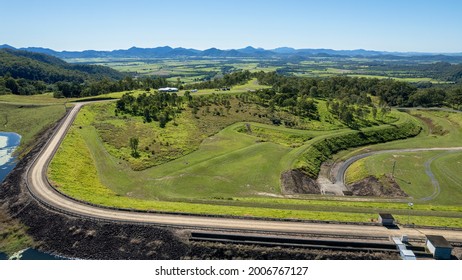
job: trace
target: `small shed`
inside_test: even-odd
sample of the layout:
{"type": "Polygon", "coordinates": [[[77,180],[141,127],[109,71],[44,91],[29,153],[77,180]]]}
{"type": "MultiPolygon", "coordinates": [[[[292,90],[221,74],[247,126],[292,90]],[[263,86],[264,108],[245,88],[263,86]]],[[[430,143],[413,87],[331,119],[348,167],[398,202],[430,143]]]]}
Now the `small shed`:
{"type": "Polygon", "coordinates": [[[394,225],[394,218],[391,214],[387,213],[379,213],[379,217],[378,219],[379,223],[380,223],[385,226],[390,226],[394,225]]]}
{"type": "Polygon", "coordinates": [[[158,91],[161,92],[178,92],[178,88],[172,87],[166,87],[164,88],[159,88],[158,91]]]}
{"type": "Polygon", "coordinates": [[[434,258],[436,259],[447,260],[451,258],[452,251],[453,247],[450,244],[443,236],[437,235],[427,235],[426,238],[426,246],[429,252],[432,253],[434,258]]]}

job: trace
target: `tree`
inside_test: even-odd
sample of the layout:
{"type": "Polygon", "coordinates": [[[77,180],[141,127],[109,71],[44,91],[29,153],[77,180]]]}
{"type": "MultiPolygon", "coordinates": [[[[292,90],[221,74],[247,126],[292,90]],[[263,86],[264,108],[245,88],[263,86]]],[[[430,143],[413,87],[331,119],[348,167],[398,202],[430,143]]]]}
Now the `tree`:
{"type": "Polygon", "coordinates": [[[132,151],[131,155],[136,158],[139,157],[138,149],[139,141],[138,137],[131,137],[129,141],[129,144],[132,151]]]}
{"type": "Polygon", "coordinates": [[[372,105],[372,113],[373,119],[376,119],[377,117],[377,109],[375,105],[372,105]]]}
{"type": "Polygon", "coordinates": [[[19,86],[16,81],[16,80],[10,77],[5,82],[5,87],[9,89],[14,94],[19,94],[19,86]]]}
{"type": "Polygon", "coordinates": [[[448,95],[448,101],[451,105],[452,107],[456,109],[460,109],[460,107],[462,104],[462,87],[458,87],[451,90],[448,95]]]}
{"type": "Polygon", "coordinates": [[[310,89],[310,96],[313,97],[318,97],[318,88],[316,86],[312,86],[310,89]]]}

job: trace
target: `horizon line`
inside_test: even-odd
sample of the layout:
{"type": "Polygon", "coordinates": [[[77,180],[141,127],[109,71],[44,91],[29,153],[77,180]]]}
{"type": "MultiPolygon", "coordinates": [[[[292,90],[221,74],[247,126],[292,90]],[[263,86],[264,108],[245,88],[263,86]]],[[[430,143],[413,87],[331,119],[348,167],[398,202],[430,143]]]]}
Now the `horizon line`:
{"type": "Polygon", "coordinates": [[[28,49],[32,48],[45,49],[51,50],[57,52],[82,52],[89,51],[108,52],[128,50],[133,48],[144,49],[164,48],[167,47],[174,49],[180,49],[178,48],[189,50],[204,51],[212,49],[216,49],[224,51],[236,50],[240,50],[248,48],[252,48],[258,50],[272,51],[285,48],[292,49],[296,51],[305,50],[322,50],[339,51],[337,52],[346,51],[365,51],[369,52],[394,53],[413,54],[411,53],[420,54],[462,54],[462,50],[454,52],[448,51],[399,51],[381,50],[360,48],[346,49],[341,49],[321,47],[306,47],[298,48],[287,46],[281,46],[273,48],[253,47],[255,46],[249,45],[238,48],[224,48],[222,49],[217,47],[199,48],[188,47],[178,46],[162,45],[147,47],[132,46],[127,48],[101,49],[83,49],[79,50],[59,49],[54,49],[50,47],[35,46],[19,47],[13,46],[7,43],[3,43],[0,47],[7,46],[11,47],[15,49],[28,49]]]}

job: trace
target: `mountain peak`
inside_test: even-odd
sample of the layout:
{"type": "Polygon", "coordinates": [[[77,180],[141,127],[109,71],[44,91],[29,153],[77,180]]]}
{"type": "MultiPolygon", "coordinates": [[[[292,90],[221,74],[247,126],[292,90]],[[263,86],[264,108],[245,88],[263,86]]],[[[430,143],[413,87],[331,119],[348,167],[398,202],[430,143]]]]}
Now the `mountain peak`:
{"type": "Polygon", "coordinates": [[[0,45],[0,49],[17,49],[7,44],[2,44],[4,45],[0,45]]]}

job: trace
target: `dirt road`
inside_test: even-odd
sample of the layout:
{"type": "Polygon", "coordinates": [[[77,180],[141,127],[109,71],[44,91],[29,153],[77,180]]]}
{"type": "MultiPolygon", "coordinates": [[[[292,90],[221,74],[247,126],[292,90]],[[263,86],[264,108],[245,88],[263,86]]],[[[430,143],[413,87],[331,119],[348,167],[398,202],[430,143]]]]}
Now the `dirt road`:
{"type": "MultiPolygon", "coordinates": [[[[386,237],[392,235],[397,236],[406,234],[412,237],[423,238],[425,234],[434,234],[443,235],[449,240],[462,241],[462,231],[458,231],[438,229],[416,229],[412,228],[390,229],[375,225],[342,224],[330,223],[318,223],[247,219],[243,218],[224,218],[189,215],[178,215],[127,211],[100,207],[79,202],[62,195],[52,188],[48,182],[46,175],[48,166],[56,151],[78,112],[85,103],[79,103],[73,108],[62,122],[59,127],[30,167],[27,172],[27,182],[28,188],[34,198],[44,205],[53,210],[67,214],[86,218],[117,222],[136,223],[146,223],[164,226],[187,227],[214,229],[262,231],[276,233],[288,232],[305,233],[324,235],[328,234],[342,236],[363,236],[386,237]]],[[[353,162],[356,157],[347,162],[353,162]]]]}

